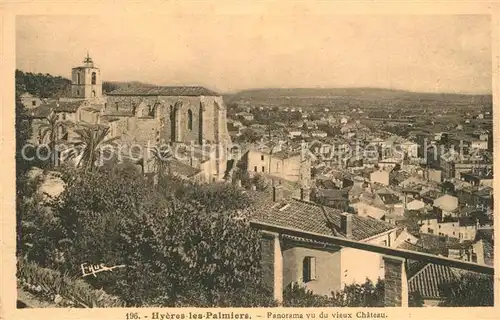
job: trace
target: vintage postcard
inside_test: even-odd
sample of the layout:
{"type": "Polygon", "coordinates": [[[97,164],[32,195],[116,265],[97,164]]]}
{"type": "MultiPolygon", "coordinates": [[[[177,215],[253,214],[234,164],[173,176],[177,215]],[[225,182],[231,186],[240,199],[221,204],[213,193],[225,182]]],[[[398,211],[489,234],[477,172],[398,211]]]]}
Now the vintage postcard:
{"type": "Polygon", "coordinates": [[[377,4],[242,2],[240,6],[226,2],[146,3],[63,3],[20,4],[5,2],[1,17],[2,33],[2,259],[1,319],[51,318],[147,320],[180,319],[271,319],[476,318],[493,319],[498,316],[495,271],[495,204],[498,136],[500,7],[497,3],[377,4]]]}

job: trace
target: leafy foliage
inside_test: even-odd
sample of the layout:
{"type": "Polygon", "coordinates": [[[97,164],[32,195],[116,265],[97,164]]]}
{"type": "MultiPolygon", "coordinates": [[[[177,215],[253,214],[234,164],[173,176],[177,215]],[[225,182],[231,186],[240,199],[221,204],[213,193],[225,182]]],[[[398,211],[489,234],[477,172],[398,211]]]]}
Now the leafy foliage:
{"type": "Polygon", "coordinates": [[[53,76],[49,74],[43,74],[39,73],[37,74],[29,72],[24,72],[20,70],[16,70],[15,76],[16,84],[16,92],[20,94],[26,92],[44,98],[58,98],[68,96],[70,96],[71,88],[71,80],[57,76],[53,76]]]}
{"type": "Polygon", "coordinates": [[[423,307],[424,303],[424,302],[423,298],[419,292],[410,292],[408,296],[408,306],[411,307],[423,307]]]}
{"type": "Polygon", "coordinates": [[[458,307],[479,306],[494,306],[494,280],[492,276],[481,274],[464,273],[460,278],[453,282],[442,286],[441,290],[446,299],[440,306],[458,307]]]}
{"type": "Polygon", "coordinates": [[[67,301],[66,305],[74,307],[123,307],[124,305],[122,301],[116,297],[107,294],[101,290],[96,290],[83,281],[57,271],[41,267],[36,264],[19,259],[17,266],[17,275],[22,285],[37,296],[42,295],[51,297],[56,296],[61,296],[67,301]]]}
{"type": "Polygon", "coordinates": [[[152,155],[153,162],[155,174],[155,184],[157,184],[158,180],[162,180],[166,174],[171,175],[171,168],[169,164],[169,160],[173,159],[173,155],[170,149],[167,146],[163,145],[161,146],[156,146],[152,147],[150,151],[152,155]]]}
{"type": "Polygon", "coordinates": [[[375,285],[371,280],[367,279],[364,284],[353,284],[345,286],[343,290],[336,292],[332,292],[332,296],[323,296],[315,294],[306,288],[294,283],[285,288],[284,295],[284,306],[289,307],[384,307],[384,281],[379,279],[375,285]]]}
{"type": "MultiPolygon", "coordinates": [[[[76,129],[75,132],[78,135],[75,139],[74,145],[78,153],[81,157],[78,165],[83,167],[85,171],[93,171],[100,165],[99,160],[102,160],[103,154],[106,146],[111,146],[118,137],[106,138],[111,128],[98,126],[96,127],[85,126],[82,128],[76,129]]],[[[112,150],[106,150],[110,152],[112,150]]]]}
{"type": "Polygon", "coordinates": [[[37,250],[45,254],[29,256],[50,267],[60,269],[76,275],[79,271],[79,264],[86,262],[95,264],[104,263],[108,265],[125,264],[127,269],[119,269],[87,280],[96,287],[104,287],[107,292],[121,297],[130,305],[169,306],[211,306],[215,305],[244,306],[255,304],[272,305],[271,292],[260,283],[260,247],[259,234],[250,227],[242,210],[250,205],[249,199],[238,190],[225,184],[199,185],[172,177],[161,180],[158,190],[152,189],[139,173],[124,165],[73,176],[65,175],[67,187],[55,204],[54,218],[60,231],[56,236],[50,238],[51,244],[37,250]],[[42,256],[53,257],[42,260],[42,256]],[[95,185],[100,185],[97,193],[95,185]]]}
{"type": "Polygon", "coordinates": [[[58,120],[58,116],[54,113],[49,117],[47,118],[47,122],[42,123],[39,128],[41,135],[41,140],[49,142],[48,143],[49,150],[51,157],[53,167],[57,164],[58,154],[55,146],[59,143],[58,142],[59,129],[64,127],[64,124],[58,120]]]}
{"type": "Polygon", "coordinates": [[[120,86],[117,84],[112,82],[108,82],[104,81],[102,84],[102,89],[104,93],[107,93],[115,90],[119,88],[120,86]]]}

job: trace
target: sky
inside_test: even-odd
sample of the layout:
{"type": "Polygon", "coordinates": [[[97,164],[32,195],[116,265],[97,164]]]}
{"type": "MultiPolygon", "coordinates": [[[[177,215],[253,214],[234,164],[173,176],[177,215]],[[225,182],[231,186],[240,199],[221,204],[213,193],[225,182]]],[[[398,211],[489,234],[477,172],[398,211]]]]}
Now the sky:
{"type": "Polygon", "coordinates": [[[162,85],[200,85],[222,92],[231,92],[254,88],[337,87],[376,87],[428,92],[492,93],[491,21],[488,15],[377,15],[206,15],[194,14],[190,15],[126,15],[80,16],[74,15],[18,16],[16,23],[16,67],[24,71],[46,73],[70,78],[71,68],[81,65],[88,51],[101,72],[104,81],[138,81],[162,85]]]}

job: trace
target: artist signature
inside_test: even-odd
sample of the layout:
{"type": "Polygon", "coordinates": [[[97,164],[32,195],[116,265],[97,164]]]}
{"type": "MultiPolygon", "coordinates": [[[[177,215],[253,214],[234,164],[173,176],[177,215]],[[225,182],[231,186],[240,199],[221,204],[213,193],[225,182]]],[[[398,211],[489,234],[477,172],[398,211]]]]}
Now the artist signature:
{"type": "Polygon", "coordinates": [[[83,263],[81,266],[82,273],[82,277],[86,277],[87,276],[92,275],[97,278],[96,274],[100,272],[107,271],[111,271],[117,268],[123,268],[126,266],[124,265],[118,265],[109,267],[104,265],[105,264],[96,264],[83,263]]]}

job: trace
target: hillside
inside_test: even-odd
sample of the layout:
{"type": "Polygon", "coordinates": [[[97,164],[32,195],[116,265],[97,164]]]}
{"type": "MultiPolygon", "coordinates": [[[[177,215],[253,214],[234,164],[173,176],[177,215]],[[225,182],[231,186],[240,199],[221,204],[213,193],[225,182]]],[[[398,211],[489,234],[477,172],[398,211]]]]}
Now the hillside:
{"type": "MultiPolygon", "coordinates": [[[[55,76],[48,74],[25,72],[16,69],[15,75],[16,93],[21,94],[26,92],[42,98],[52,98],[56,99],[62,97],[67,97],[71,95],[71,80],[59,76],[55,76]]],[[[155,86],[155,85],[134,81],[129,82],[109,81],[104,81],[102,85],[104,93],[123,87],[128,87],[126,88],[134,87],[155,86]]]]}
{"type": "Polygon", "coordinates": [[[272,88],[268,89],[259,89],[245,90],[225,97],[229,103],[233,102],[244,101],[257,104],[277,104],[295,106],[311,106],[317,104],[353,103],[362,106],[375,106],[400,104],[404,105],[415,104],[426,104],[430,105],[434,104],[445,105],[480,105],[491,104],[492,95],[474,95],[443,93],[422,93],[397,90],[374,88],[297,88],[275,89],[272,88]]]}
{"type": "Polygon", "coordinates": [[[67,96],[71,93],[71,80],[58,76],[54,76],[47,74],[24,72],[20,70],[16,70],[15,77],[16,93],[21,94],[26,92],[42,98],[57,98],[67,96]]]}

